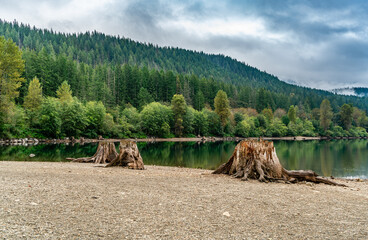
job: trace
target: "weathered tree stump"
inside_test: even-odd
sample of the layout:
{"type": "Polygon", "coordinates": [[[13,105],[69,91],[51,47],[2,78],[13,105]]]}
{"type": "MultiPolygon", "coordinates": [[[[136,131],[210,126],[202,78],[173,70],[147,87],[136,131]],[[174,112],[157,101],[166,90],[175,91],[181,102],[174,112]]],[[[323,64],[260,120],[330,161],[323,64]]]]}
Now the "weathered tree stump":
{"type": "Polygon", "coordinates": [[[129,141],[125,140],[120,142],[119,151],[119,155],[113,160],[108,164],[107,163],[106,167],[119,166],[127,167],[133,169],[142,170],[144,169],[144,165],[143,160],[140,154],[136,143],[132,141],[129,141]]]}
{"type": "Polygon", "coordinates": [[[106,142],[100,142],[97,149],[96,153],[91,157],[75,158],[67,158],[67,160],[70,160],[74,162],[82,162],[89,163],[91,162],[97,164],[104,164],[108,163],[117,158],[118,154],[116,151],[114,143],[104,141],[106,142]]]}
{"type": "Polygon", "coordinates": [[[313,171],[307,170],[289,171],[283,168],[277,156],[273,143],[262,140],[243,140],[238,144],[229,160],[213,172],[213,174],[225,174],[232,175],[237,178],[241,178],[243,180],[247,180],[248,178],[257,179],[262,182],[273,181],[280,181],[294,183],[301,181],[307,181],[317,183],[323,183],[332,185],[345,186],[345,185],[337,183],[319,176],[313,171]]]}
{"type": "Polygon", "coordinates": [[[66,158],[74,162],[81,162],[90,163],[90,162],[98,164],[108,164],[104,167],[122,166],[134,169],[144,170],[144,165],[143,160],[140,154],[136,143],[132,141],[127,141],[125,140],[120,142],[119,151],[119,155],[116,151],[114,143],[104,141],[99,143],[96,153],[92,157],[74,158],[66,158]]]}

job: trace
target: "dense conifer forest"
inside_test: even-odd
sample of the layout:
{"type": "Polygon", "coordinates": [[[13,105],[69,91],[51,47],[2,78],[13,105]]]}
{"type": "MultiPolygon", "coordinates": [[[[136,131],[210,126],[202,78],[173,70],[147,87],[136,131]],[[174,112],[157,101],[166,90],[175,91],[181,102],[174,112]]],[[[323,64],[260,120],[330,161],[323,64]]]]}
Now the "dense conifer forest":
{"type": "Polygon", "coordinates": [[[7,69],[0,69],[1,80],[0,93],[2,104],[0,116],[0,136],[5,138],[29,136],[38,137],[55,137],[76,136],[94,137],[101,135],[108,137],[182,136],[205,135],[271,136],[320,135],[343,136],[365,136],[368,125],[366,114],[368,103],[367,98],[338,95],[325,91],[296,86],[280,81],[277,77],[226,56],[209,54],[171,47],[161,47],[146,43],[141,43],[121,37],[109,36],[95,31],[75,34],[57,33],[52,30],[40,29],[15,22],[0,21],[0,33],[3,50],[1,61],[7,62],[9,55],[16,55],[16,50],[6,53],[16,44],[20,50],[22,62],[11,72],[7,69]],[[8,77],[15,72],[19,72],[20,76],[8,77]]]}

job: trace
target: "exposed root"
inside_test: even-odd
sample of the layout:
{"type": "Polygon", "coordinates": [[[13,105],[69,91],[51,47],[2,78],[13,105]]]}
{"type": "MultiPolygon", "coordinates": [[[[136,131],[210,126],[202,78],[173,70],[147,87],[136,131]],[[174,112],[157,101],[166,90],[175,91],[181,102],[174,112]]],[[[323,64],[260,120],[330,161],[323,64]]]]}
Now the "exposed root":
{"type": "Polygon", "coordinates": [[[122,141],[120,142],[119,151],[119,155],[107,165],[106,166],[106,167],[119,166],[127,166],[127,167],[132,169],[143,170],[144,168],[143,160],[140,154],[136,143],[132,141],[122,141]]]}
{"type": "Polygon", "coordinates": [[[115,159],[118,155],[116,151],[114,143],[110,142],[100,142],[97,149],[96,153],[91,157],[75,158],[67,158],[67,160],[70,160],[74,162],[92,163],[99,164],[105,164],[110,162],[115,159]]]}
{"type": "Polygon", "coordinates": [[[345,186],[344,184],[340,184],[319,176],[314,172],[309,170],[307,171],[302,170],[298,171],[289,171],[283,168],[277,156],[273,143],[261,140],[242,140],[236,147],[228,162],[225,163],[213,172],[215,174],[228,174],[245,181],[249,178],[253,179],[257,179],[262,182],[267,182],[269,181],[276,182],[295,183],[301,181],[307,181],[317,183],[322,183],[339,186],[345,186]]]}
{"type": "Polygon", "coordinates": [[[143,170],[144,168],[143,160],[140,154],[136,143],[131,141],[121,141],[119,148],[119,155],[116,150],[113,142],[100,142],[97,149],[96,153],[92,157],[74,158],[68,158],[66,159],[75,162],[93,163],[100,164],[108,164],[104,167],[120,166],[127,167],[132,169],[136,169],[143,170]]]}

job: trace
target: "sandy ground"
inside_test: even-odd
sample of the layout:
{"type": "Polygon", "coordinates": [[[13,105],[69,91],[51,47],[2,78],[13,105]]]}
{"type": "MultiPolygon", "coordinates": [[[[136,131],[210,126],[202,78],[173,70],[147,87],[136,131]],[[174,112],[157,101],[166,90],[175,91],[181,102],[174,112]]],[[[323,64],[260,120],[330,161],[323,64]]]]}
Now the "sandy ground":
{"type": "Polygon", "coordinates": [[[96,167],[92,164],[37,162],[0,162],[0,239],[368,239],[368,182],[340,181],[348,185],[348,188],[305,183],[293,184],[246,182],[223,175],[212,175],[206,170],[151,166],[142,172],[120,168],[104,168],[96,167]]]}

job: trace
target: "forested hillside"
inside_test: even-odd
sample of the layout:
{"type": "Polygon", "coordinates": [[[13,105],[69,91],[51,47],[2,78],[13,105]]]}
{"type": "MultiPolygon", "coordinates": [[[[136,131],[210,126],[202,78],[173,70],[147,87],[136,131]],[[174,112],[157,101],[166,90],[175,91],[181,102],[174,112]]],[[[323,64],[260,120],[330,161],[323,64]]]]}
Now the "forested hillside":
{"type": "Polygon", "coordinates": [[[216,92],[221,88],[229,95],[231,107],[251,107],[260,110],[266,107],[270,107],[274,110],[278,108],[287,108],[291,105],[297,105],[308,110],[318,107],[324,98],[328,98],[334,111],[337,112],[340,106],[345,103],[350,103],[364,110],[368,110],[367,99],[335,95],[326,91],[312,89],[291,85],[281,81],[276,77],[228,57],[220,55],[213,55],[176,48],[155,46],[151,44],[139,43],[125,38],[109,36],[101,33],[93,32],[74,34],[57,33],[51,30],[42,30],[22,24],[0,21],[0,34],[13,40],[23,51],[23,57],[26,61],[25,78],[28,82],[23,85],[18,101],[22,102],[25,91],[30,80],[37,77],[41,80],[45,96],[54,96],[57,88],[64,80],[68,81],[74,94],[83,101],[95,100],[101,101],[108,106],[131,104],[137,108],[141,100],[138,93],[148,93],[156,101],[169,101],[174,93],[182,93],[185,97],[186,101],[198,110],[206,103],[212,105],[216,92]]]}
{"type": "Polygon", "coordinates": [[[290,85],[267,73],[225,56],[213,55],[175,48],[160,47],[136,42],[124,38],[108,36],[98,32],[74,34],[55,33],[51,30],[42,30],[22,24],[0,21],[0,138],[25,137],[53,138],[68,137],[82,137],[95,138],[99,135],[118,138],[156,136],[163,137],[204,135],[253,137],[268,136],[348,136],[362,137],[368,135],[367,98],[337,95],[329,92],[290,85]]]}

